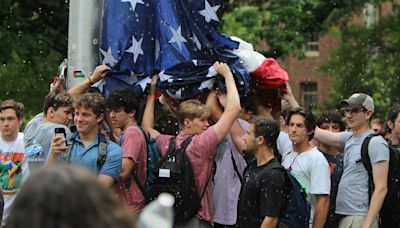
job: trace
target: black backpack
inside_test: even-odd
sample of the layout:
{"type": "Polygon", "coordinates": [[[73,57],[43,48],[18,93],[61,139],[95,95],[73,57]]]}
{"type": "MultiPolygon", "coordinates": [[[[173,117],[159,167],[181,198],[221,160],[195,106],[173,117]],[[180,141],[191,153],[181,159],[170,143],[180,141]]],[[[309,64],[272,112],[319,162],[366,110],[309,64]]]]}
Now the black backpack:
{"type": "Polygon", "coordinates": [[[294,176],[293,176],[283,167],[279,164],[275,163],[270,165],[269,169],[278,169],[282,170],[285,174],[285,197],[286,195],[285,204],[286,206],[282,208],[279,218],[279,222],[280,224],[290,228],[293,227],[304,228],[308,228],[309,225],[311,206],[310,202],[307,199],[307,195],[304,189],[294,176]]]}
{"type": "MultiPolygon", "coordinates": [[[[387,186],[388,190],[384,202],[380,211],[380,227],[400,227],[400,171],[399,162],[400,152],[395,148],[389,144],[390,159],[389,164],[388,181],[387,186]]],[[[371,134],[366,137],[362,144],[361,151],[361,156],[363,164],[366,169],[368,173],[369,179],[369,197],[371,200],[372,193],[374,186],[373,180],[372,167],[370,159],[368,152],[368,146],[371,139],[376,136],[379,136],[379,134],[371,134]]]]}
{"type": "Polygon", "coordinates": [[[194,218],[200,208],[200,202],[205,190],[200,197],[197,189],[191,163],[187,157],[185,152],[187,147],[191,141],[191,137],[186,138],[181,145],[180,148],[176,148],[176,137],[171,137],[167,154],[161,157],[161,159],[156,166],[154,173],[154,181],[146,193],[146,203],[156,199],[162,192],[170,193],[175,197],[174,212],[174,221],[178,223],[187,221],[194,218]]]}

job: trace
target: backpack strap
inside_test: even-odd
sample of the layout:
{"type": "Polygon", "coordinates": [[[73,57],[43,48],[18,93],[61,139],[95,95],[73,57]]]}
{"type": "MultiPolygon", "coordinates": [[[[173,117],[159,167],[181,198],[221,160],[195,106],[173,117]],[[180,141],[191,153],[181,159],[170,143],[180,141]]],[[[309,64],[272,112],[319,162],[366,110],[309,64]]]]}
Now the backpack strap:
{"type": "MultiPolygon", "coordinates": [[[[186,155],[186,149],[187,147],[190,143],[192,139],[191,135],[190,137],[188,137],[182,142],[181,147],[177,150],[175,150],[176,142],[175,144],[176,138],[171,136],[168,151],[168,156],[166,156],[166,159],[173,156],[178,152],[176,151],[183,152],[185,157],[186,155]]],[[[203,196],[204,196],[208,185],[211,179],[212,174],[211,176],[210,174],[206,183],[205,187],[200,196],[200,201],[202,200],[203,196]]]]}
{"type": "MultiPolygon", "coordinates": [[[[132,168],[132,176],[138,187],[142,193],[143,197],[146,197],[145,187],[140,183],[138,176],[137,176],[135,171],[132,168]]],[[[146,144],[146,156],[147,154],[147,144],[151,143],[150,142],[150,134],[144,130],[141,126],[137,126],[141,131],[144,137],[146,144]]]]}
{"type": "Polygon", "coordinates": [[[239,171],[235,160],[233,154],[232,150],[230,150],[231,154],[231,158],[234,170],[236,173],[241,183],[243,182],[243,177],[241,176],[239,171]]]}
{"type": "Polygon", "coordinates": [[[97,165],[101,170],[101,168],[105,163],[107,155],[107,148],[109,143],[108,140],[107,141],[103,141],[99,142],[99,147],[98,154],[97,165]]]}
{"type": "MultiPolygon", "coordinates": [[[[96,164],[100,170],[102,166],[103,166],[106,160],[107,154],[107,148],[109,143],[109,139],[105,136],[99,133],[98,136],[98,142],[99,140],[98,149],[98,156],[96,164]]],[[[71,163],[70,159],[71,155],[71,150],[75,143],[75,140],[70,140],[72,141],[72,142],[67,152],[63,158],[64,161],[68,163],[71,163]]],[[[73,133],[71,137],[73,139],[77,136],[77,133],[73,133]]]]}
{"type": "Polygon", "coordinates": [[[369,177],[368,183],[369,189],[368,188],[369,195],[369,199],[371,199],[372,195],[372,190],[374,187],[372,169],[372,167],[369,154],[368,151],[368,147],[370,140],[374,137],[380,135],[375,133],[374,133],[369,135],[364,139],[364,140],[361,147],[361,159],[364,166],[368,173],[368,177],[369,177]]]}
{"type": "Polygon", "coordinates": [[[149,133],[142,128],[141,126],[137,126],[142,132],[146,142],[146,144],[150,143],[150,133],[149,133]]]}

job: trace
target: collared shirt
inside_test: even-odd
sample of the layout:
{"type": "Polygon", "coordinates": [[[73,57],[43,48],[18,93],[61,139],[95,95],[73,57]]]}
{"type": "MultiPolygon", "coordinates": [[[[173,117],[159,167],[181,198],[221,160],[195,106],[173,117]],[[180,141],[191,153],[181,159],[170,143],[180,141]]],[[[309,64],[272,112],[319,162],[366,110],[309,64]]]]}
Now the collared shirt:
{"type": "Polygon", "coordinates": [[[71,141],[73,142],[71,146],[69,161],[73,164],[77,165],[82,166],[90,170],[99,175],[106,175],[111,177],[118,182],[121,169],[122,161],[122,151],[120,146],[111,141],[108,141],[106,160],[104,164],[100,168],[97,164],[98,157],[99,153],[99,142],[107,140],[104,135],[101,134],[85,148],[85,147],[78,134],[74,133],[71,137],[71,141]]]}

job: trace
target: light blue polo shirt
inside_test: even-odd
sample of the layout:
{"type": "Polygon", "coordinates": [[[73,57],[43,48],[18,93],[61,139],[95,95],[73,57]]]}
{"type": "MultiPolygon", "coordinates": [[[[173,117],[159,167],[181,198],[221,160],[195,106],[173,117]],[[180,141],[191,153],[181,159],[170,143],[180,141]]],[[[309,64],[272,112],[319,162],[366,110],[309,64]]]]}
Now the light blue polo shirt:
{"type": "Polygon", "coordinates": [[[76,165],[85,167],[90,170],[99,175],[105,175],[113,177],[117,182],[119,179],[122,162],[122,150],[120,146],[111,141],[110,140],[108,144],[106,158],[105,162],[101,168],[97,166],[97,161],[99,153],[99,142],[107,140],[105,136],[101,134],[86,148],[80,139],[79,134],[75,133],[71,135],[71,142],[73,142],[70,155],[70,162],[76,165]]]}

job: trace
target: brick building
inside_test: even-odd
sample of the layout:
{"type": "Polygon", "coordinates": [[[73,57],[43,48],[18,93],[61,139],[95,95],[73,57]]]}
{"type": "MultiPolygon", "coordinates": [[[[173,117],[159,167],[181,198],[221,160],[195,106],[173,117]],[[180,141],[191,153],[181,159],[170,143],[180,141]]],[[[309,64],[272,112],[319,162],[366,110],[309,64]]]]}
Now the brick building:
{"type": "MultiPolygon", "coordinates": [[[[302,106],[311,107],[322,108],[329,99],[329,92],[332,88],[332,81],[330,76],[316,71],[316,68],[329,57],[330,53],[339,45],[340,38],[329,33],[321,37],[314,36],[312,40],[308,42],[305,48],[305,53],[306,57],[303,59],[299,59],[295,57],[289,57],[280,62],[282,66],[288,73],[290,78],[290,82],[294,95],[302,106]]],[[[364,9],[362,15],[358,16],[353,19],[353,23],[363,23],[367,26],[371,25],[376,22],[379,18],[391,13],[400,14],[400,0],[396,0],[393,2],[389,1],[377,7],[371,4],[367,4],[364,9]]]]}

